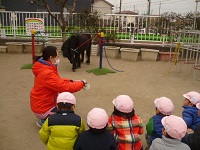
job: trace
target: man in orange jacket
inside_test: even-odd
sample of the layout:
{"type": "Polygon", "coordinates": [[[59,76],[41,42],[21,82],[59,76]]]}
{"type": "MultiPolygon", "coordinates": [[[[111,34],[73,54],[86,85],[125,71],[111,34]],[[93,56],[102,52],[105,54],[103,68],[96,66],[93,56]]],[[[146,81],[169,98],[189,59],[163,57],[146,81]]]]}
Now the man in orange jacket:
{"type": "Polygon", "coordinates": [[[65,92],[69,92],[73,93],[78,91],[82,89],[87,82],[84,80],[78,80],[74,81],[67,78],[60,78],[60,77],[57,70],[57,66],[60,60],[59,59],[59,54],[57,48],[53,46],[48,46],[44,48],[43,53],[41,57],[38,57],[38,59],[34,64],[33,68],[32,69],[34,76],[35,74],[34,85],[30,94],[30,101],[31,109],[40,120],[35,123],[40,127],[41,127],[46,118],[50,115],[56,112],[56,100],[58,93],[65,92]]]}

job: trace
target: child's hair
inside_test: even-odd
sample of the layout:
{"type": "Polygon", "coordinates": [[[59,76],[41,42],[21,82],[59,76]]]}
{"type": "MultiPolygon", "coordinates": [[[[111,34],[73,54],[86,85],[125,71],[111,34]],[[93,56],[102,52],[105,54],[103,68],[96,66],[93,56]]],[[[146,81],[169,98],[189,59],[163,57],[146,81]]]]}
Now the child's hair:
{"type": "MultiPolygon", "coordinates": [[[[169,115],[165,115],[160,112],[155,115],[163,116],[167,116],[169,115]]],[[[156,107],[156,109],[157,109],[157,108],[156,107]]]]}
{"type": "Polygon", "coordinates": [[[71,107],[75,104],[68,103],[61,102],[57,103],[57,106],[59,110],[66,109],[68,110],[72,108],[71,107]]]}
{"type": "Polygon", "coordinates": [[[172,139],[176,139],[172,137],[167,133],[166,137],[172,139]]]}
{"type": "Polygon", "coordinates": [[[127,113],[122,112],[117,109],[116,108],[114,105],[114,109],[113,113],[115,116],[119,116],[127,119],[131,118],[135,115],[135,111],[133,108],[131,112],[127,113]]]}
{"type": "Polygon", "coordinates": [[[107,124],[104,128],[100,129],[93,128],[89,126],[89,132],[95,134],[99,134],[105,132],[107,129],[107,124]]]}
{"type": "Polygon", "coordinates": [[[37,61],[42,57],[44,61],[45,60],[48,61],[51,55],[54,59],[57,55],[57,48],[54,46],[48,46],[44,48],[42,54],[42,56],[38,56],[36,57],[35,61],[37,61]]]}

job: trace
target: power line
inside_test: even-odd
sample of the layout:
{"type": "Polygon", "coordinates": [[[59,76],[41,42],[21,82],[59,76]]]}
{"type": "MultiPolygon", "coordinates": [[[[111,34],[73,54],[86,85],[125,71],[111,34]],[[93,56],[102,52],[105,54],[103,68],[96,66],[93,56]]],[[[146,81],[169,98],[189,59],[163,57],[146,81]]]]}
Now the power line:
{"type": "MultiPolygon", "coordinates": [[[[156,2],[151,2],[152,4],[154,4],[154,5],[156,4],[159,5],[159,4],[161,2],[162,4],[169,4],[169,3],[179,3],[179,2],[188,1],[189,2],[188,0],[161,0],[156,2]],[[172,2],[172,1],[174,1],[172,2]]],[[[129,2],[129,3],[126,2],[126,3],[122,3],[123,5],[126,4],[130,6],[130,3],[135,3],[134,5],[144,5],[148,3],[148,1],[145,2],[144,0],[144,3],[140,3],[140,2],[129,2]]],[[[190,3],[192,3],[190,2],[190,3]]],[[[133,6],[133,5],[132,6],[133,6]]]]}
{"type": "MultiPolygon", "coordinates": [[[[156,9],[154,8],[157,6],[161,7],[161,3],[163,7],[163,5],[168,5],[174,3],[172,4],[175,4],[170,7],[165,8],[165,10],[165,12],[167,8],[167,10],[171,10],[176,9],[176,8],[172,8],[176,6],[177,7],[177,5],[181,2],[182,4],[183,2],[185,7],[187,6],[186,10],[187,9],[189,12],[187,3],[190,4],[191,4],[191,1],[189,0],[190,1],[186,0],[159,0],[161,1],[151,2],[152,8],[156,9]]],[[[148,2],[147,0],[143,1],[137,2],[122,3],[123,5],[123,9],[125,6],[126,10],[128,8],[132,8],[132,9],[136,7],[139,8],[147,8],[148,2]],[[126,5],[127,4],[129,5],[126,5]]],[[[161,8],[156,8],[159,9],[161,8]]],[[[181,7],[183,7],[182,5],[181,7]]]]}

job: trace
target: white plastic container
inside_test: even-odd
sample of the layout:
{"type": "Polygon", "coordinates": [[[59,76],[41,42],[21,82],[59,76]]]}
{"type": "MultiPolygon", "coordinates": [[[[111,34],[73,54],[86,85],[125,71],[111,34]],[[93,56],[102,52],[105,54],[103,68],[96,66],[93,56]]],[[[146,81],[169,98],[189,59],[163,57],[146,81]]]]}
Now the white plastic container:
{"type": "Polygon", "coordinates": [[[139,50],[140,49],[128,48],[122,48],[120,49],[121,53],[121,59],[125,60],[136,61],[137,61],[139,50]]]}
{"type": "Polygon", "coordinates": [[[151,49],[141,49],[141,52],[142,60],[147,61],[145,60],[150,61],[156,61],[158,56],[159,50],[151,49]]]}

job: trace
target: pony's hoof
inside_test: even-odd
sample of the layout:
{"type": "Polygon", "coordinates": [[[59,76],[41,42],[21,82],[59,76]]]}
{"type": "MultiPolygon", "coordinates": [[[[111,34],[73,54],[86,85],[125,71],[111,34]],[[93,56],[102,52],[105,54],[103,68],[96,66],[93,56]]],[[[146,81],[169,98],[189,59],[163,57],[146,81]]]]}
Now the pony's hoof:
{"type": "Polygon", "coordinates": [[[87,60],[86,63],[89,64],[90,64],[90,61],[87,60]]]}
{"type": "Polygon", "coordinates": [[[73,72],[77,71],[74,69],[73,69],[72,68],[73,72]]]}

